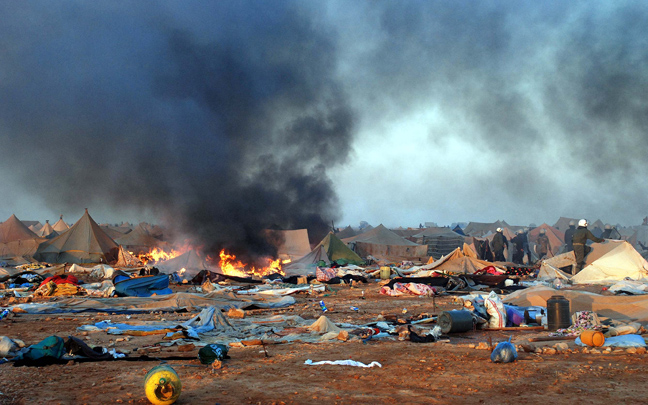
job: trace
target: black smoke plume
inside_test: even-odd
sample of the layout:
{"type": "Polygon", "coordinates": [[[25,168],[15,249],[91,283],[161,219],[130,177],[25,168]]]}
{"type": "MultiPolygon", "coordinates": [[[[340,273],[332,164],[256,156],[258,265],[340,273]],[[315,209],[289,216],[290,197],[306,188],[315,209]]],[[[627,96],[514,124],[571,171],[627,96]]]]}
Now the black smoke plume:
{"type": "Polygon", "coordinates": [[[289,229],[308,228],[313,238],[321,237],[338,216],[338,201],[329,176],[329,169],[345,161],[349,154],[354,115],[337,80],[334,35],[289,2],[243,2],[191,3],[189,11],[171,3],[146,2],[85,3],[7,2],[0,4],[0,13],[6,17],[0,25],[0,91],[0,124],[3,150],[17,151],[3,161],[3,167],[51,206],[80,210],[84,207],[119,207],[151,212],[214,255],[223,247],[250,260],[256,255],[276,253],[261,235],[262,230],[272,227],[289,229]]]}

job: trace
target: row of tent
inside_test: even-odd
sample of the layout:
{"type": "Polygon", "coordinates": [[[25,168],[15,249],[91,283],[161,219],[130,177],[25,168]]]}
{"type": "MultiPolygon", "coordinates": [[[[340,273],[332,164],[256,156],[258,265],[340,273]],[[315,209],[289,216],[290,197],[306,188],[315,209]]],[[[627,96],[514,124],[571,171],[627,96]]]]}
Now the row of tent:
{"type": "MultiPolygon", "coordinates": [[[[340,261],[350,264],[360,264],[367,258],[392,262],[411,260],[422,262],[447,257],[458,249],[469,247],[475,254],[475,259],[479,259],[480,246],[492,239],[496,228],[503,227],[505,236],[512,238],[519,227],[510,226],[504,220],[488,224],[471,222],[463,229],[452,230],[445,227],[434,227],[423,229],[402,229],[390,230],[381,224],[375,228],[368,226],[358,235],[350,226],[339,232],[329,234],[312,249],[306,229],[270,232],[280,232],[279,258],[292,261],[285,267],[289,273],[298,274],[312,270],[315,264],[323,262],[327,264],[340,261]]],[[[0,225],[0,261],[17,257],[33,257],[38,260],[56,263],[117,262],[126,265],[132,260],[127,251],[148,251],[151,246],[163,247],[164,243],[155,235],[160,235],[160,229],[144,223],[134,226],[126,223],[119,226],[97,225],[87,212],[70,228],[61,218],[52,226],[48,222],[40,228],[40,236],[13,215],[0,225]]],[[[543,229],[549,238],[555,256],[564,242],[564,234],[558,227],[543,224],[529,231],[529,240],[533,244],[543,229]]],[[[196,254],[174,259],[169,265],[177,270],[181,268],[212,269],[196,254]]],[[[561,218],[556,225],[562,226],[570,220],[561,218]]]]}
{"type": "Polygon", "coordinates": [[[150,233],[150,225],[143,223],[132,228],[126,233],[112,231],[113,238],[109,234],[111,229],[98,225],[91,217],[86,209],[84,215],[71,227],[64,223],[61,217],[57,223],[52,226],[48,222],[40,229],[42,234],[38,235],[14,215],[0,224],[0,261],[11,262],[18,264],[30,261],[30,258],[51,263],[105,263],[112,262],[117,258],[120,245],[131,251],[148,251],[151,246],[160,246],[165,244],[150,233]]]}

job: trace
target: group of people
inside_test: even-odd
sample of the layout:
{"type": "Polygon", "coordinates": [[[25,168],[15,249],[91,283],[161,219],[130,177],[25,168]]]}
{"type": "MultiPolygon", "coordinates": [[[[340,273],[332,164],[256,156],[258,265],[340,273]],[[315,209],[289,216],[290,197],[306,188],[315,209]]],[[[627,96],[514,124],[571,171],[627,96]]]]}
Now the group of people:
{"type": "MultiPolygon", "coordinates": [[[[588,224],[587,219],[581,219],[578,223],[578,228],[576,228],[576,223],[572,220],[569,225],[569,229],[565,232],[565,240],[567,251],[574,251],[576,262],[575,274],[584,268],[585,258],[592,249],[586,244],[588,240],[599,243],[612,236],[613,228],[607,226],[602,238],[597,237],[587,228],[588,224]]],[[[524,256],[526,255],[530,264],[531,260],[530,244],[528,237],[528,229],[520,229],[509,242],[503,232],[503,228],[497,228],[496,232],[492,240],[491,245],[493,255],[495,261],[506,261],[504,254],[505,249],[512,243],[512,262],[520,265],[524,264],[524,256]]],[[[541,229],[536,241],[536,255],[541,260],[553,251],[545,229],[541,229]]]]}

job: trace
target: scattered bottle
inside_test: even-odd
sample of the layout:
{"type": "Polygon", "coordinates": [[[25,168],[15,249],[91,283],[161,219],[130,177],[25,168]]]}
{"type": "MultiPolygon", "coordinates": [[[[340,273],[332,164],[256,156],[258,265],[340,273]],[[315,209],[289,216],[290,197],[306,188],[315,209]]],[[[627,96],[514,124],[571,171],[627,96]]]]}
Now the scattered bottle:
{"type": "Polygon", "coordinates": [[[328,310],[323,300],[318,302],[320,303],[319,304],[323,312],[327,312],[328,310]]]}

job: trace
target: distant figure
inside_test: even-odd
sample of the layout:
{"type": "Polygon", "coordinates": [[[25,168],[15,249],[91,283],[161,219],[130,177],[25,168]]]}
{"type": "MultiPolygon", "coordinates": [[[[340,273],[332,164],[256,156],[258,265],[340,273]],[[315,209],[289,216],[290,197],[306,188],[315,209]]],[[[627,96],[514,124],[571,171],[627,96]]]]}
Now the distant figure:
{"type": "Polygon", "coordinates": [[[482,241],[478,241],[479,248],[478,249],[478,254],[480,259],[492,262],[494,261],[494,256],[487,239],[486,239],[482,241]]]}
{"type": "Polygon", "coordinates": [[[524,240],[523,249],[524,251],[523,255],[526,254],[527,256],[527,264],[531,264],[532,260],[531,257],[530,245],[528,235],[529,229],[525,227],[523,230],[524,240]]]}
{"type": "Polygon", "coordinates": [[[497,228],[494,236],[492,240],[492,250],[495,257],[495,261],[502,261],[500,262],[506,261],[503,253],[505,248],[508,247],[508,242],[507,238],[503,234],[502,228],[497,228]]]}
{"type": "Polygon", "coordinates": [[[598,243],[603,242],[604,239],[596,237],[592,232],[587,229],[588,223],[586,219],[581,219],[578,224],[578,226],[572,238],[573,246],[576,262],[576,268],[573,274],[576,274],[581,271],[585,263],[585,258],[592,249],[586,245],[587,240],[591,240],[598,243]]]}
{"type": "Polygon", "coordinates": [[[523,228],[517,231],[516,237],[512,238],[511,242],[514,246],[513,247],[513,252],[512,259],[513,263],[522,265],[525,252],[526,237],[523,228]]]}
{"type": "Polygon", "coordinates": [[[552,252],[550,243],[549,239],[546,234],[546,229],[541,229],[538,237],[536,243],[537,243],[536,247],[537,253],[539,260],[541,260],[548,255],[548,253],[552,252]]]}
{"type": "Polygon", "coordinates": [[[648,216],[644,218],[643,221],[643,225],[648,225],[648,216]]]}
{"type": "Polygon", "coordinates": [[[604,231],[601,236],[602,238],[607,239],[621,239],[621,235],[620,234],[612,225],[608,224],[606,224],[604,230],[604,231]]]}
{"type": "Polygon", "coordinates": [[[573,250],[573,245],[572,241],[573,235],[576,231],[575,227],[576,223],[573,220],[569,222],[569,227],[565,232],[565,238],[564,240],[566,244],[566,252],[574,251],[573,250]]]}

